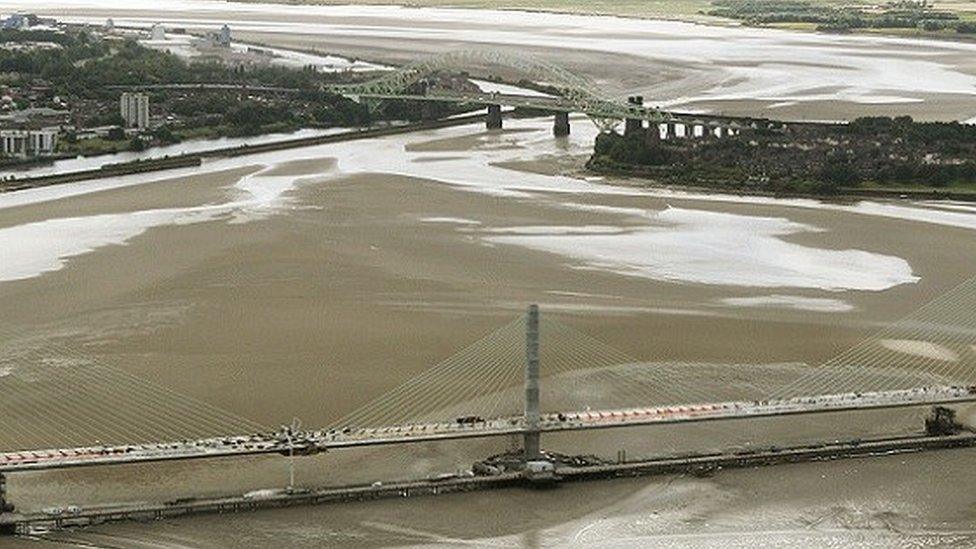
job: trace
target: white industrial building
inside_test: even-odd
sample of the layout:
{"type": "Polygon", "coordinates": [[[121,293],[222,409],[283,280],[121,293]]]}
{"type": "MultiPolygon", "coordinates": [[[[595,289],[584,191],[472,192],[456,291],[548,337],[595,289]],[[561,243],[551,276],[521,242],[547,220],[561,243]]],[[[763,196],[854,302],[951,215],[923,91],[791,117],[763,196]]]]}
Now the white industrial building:
{"type": "Polygon", "coordinates": [[[166,36],[165,29],[162,25],[157,23],[153,25],[150,29],[150,39],[154,41],[166,41],[166,36]]]}
{"type": "Polygon", "coordinates": [[[54,128],[47,128],[38,130],[30,130],[14,129],[0,130],[0,151],[5,156],[24,158],[54,154],[57,146],[58,130],[54,128]]]}

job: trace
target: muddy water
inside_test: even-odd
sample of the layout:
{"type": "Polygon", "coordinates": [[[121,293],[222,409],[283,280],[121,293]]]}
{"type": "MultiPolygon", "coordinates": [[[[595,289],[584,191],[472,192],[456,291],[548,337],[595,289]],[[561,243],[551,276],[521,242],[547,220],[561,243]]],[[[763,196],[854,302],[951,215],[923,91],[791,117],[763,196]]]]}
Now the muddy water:
{"type": "MultiPolygon", "coordinates": [[[[5,325],[17,326],[156,382],[272,426],[300,417],[306,425],[327,425],[513,318],[530,302],[540,303],[545,312],[642,360],[726,364],[817,364],[970,277],[976,268],[976,216],[966,205],[842,204],[644,192],[587,181],[576,174],[593,131],[577,119],[571,140],[553,141],[547,121],[522,121],[497,134],[473,126],[249,157],[247,167],[224,161],[208,162],[194,175],[144,177],[79,184],[0,197],[0,293],[5,325]]],[[[116,525],[54,537],[108,546],[242,546],[402,545],[583,546],[602,541],[622,546],[891,546],[972,542],[971,450],[729,473],[710,479],[649,479],[564,487],[552,492],[508,491],[412,501],[301,509],[227,517],[206,517],[147,525],[116,525]]],[[[198,463],[14,476],[10,483],[16,501],[26,509],[61,503],[151,500],[280,486],[288,476],[283,459],[266,458],[213,464],[198,463]]],[[[614,456],[619,448],[636,455],[693,448],[824,439],[841,432],[858,436],[919,425],[918,412],[760,422],[550,438],[548,447],[614,456]]],[[[467,467],[476,458],[506,448],[508,440],[335,454],[298,462],[298,483],[312,485],[415,476],[467,467]]]]}

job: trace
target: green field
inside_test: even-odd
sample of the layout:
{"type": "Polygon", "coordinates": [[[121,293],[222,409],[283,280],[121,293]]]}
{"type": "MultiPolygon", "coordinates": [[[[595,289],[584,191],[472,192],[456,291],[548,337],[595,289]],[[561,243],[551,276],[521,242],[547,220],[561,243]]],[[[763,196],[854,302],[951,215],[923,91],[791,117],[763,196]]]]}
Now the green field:
{"type": "Polygon", "coordinates": [[[91,155],[118,152],[127,150],[129,145],[129,140],[126,139],[114,141],[101,138],[93,138],[78,141],[74,143],[69,143],[65,141],[60,141],[59,152],[77,155],[91,155]]]}

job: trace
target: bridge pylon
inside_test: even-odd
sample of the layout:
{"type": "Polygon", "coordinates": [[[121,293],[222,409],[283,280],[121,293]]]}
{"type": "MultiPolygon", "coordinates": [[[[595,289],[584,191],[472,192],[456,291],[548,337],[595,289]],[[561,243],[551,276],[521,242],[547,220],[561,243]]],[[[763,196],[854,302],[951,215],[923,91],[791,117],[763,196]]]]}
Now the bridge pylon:
{"type": "MultiPolygon", "coordinates": [[[[630,135],[635,134],[643,130],[643,120],[636,118],[627,118],[625,121],[625,126],[624,135],[630,135]]],[[[640,108],[643,108],[644,100],[642,96],[632,96],[627,98],[627,103],[632,106],[640,108]]]]}
{"type": "Polygon", "coordinates": [[[526,358],[524,386],[525,390],[524,415],[525,423],[524,446],[524,456],[526,463],[537,460],[541,457],[540,442],[540,398],[539,375],[540,369],[539,346],[540,335],[539,324],[539,306],[534,304],[529,306],[526,316],[526,358]]]}

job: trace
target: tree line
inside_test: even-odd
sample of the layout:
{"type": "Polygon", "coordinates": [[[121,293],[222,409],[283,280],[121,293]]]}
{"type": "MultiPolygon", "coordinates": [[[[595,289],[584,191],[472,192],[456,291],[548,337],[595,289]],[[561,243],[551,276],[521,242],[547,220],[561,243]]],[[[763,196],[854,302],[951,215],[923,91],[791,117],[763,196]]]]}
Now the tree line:
{"type": "Polygon", "coordinates": [[[944,187],[952,185],[976,186],[976,126],[950,122],[917,122],[908,117],[865,117],[844,125],[795,124],[782,130],[753,129],[733,137],[717,138],[660,140],[656,127],[627,135],[608,133],[598,136],[589,166],[594,169],[648,174],[655,179],[692,185],[830,194],[867,184],[891,187],[944,187]]]}
{"type": "Polygon", "coordinates": [[[816,24],[818,30],[835,31],[870,28],[879,29],[919,29],[927,31],[955,30],[958,34],[976,34],[976,22],[962,21],[957,14],[937,9],[928,1],[906,1],[890,2],[878,10],[867,10],[852,6],[836,6],[817,4],[803,0],[713,0],[711,9],[705,12],[709,15],[739,20],[754,25],[763,25],[781,23],[805,23],[816,24]]]}

